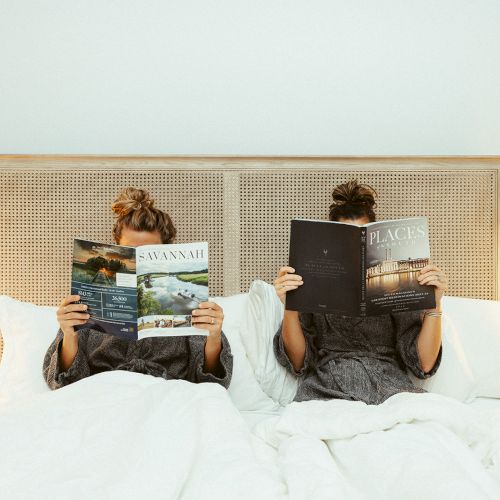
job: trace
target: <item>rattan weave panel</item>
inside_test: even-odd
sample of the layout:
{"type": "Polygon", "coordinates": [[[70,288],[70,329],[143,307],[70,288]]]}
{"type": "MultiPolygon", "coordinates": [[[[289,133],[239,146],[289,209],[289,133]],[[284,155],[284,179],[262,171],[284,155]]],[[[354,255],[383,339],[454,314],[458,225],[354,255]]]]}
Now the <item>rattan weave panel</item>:
{"type": "MultiPolygon", "coordinates": [[[[210,244],[210,295],[227,295],[246,290],[254,278],[272,281],[279,266],[287,262],[289,222],[290,217],[327,218],[332,187],[353,177],[370,184],[379,191],[380,199],[377,214],[379,219],[417,215],[429,216],[432,260],[446,271],[450,279],[450,295],[489,299],[496,299],[498,222],[497,210],[499,161],[475,159],[382,159],[288,158],[278,159],[240,158],[65,158],[19,158],[11,160],[3,157],[0,170],[1,209],[0,214],[0,293],[39,304],[55,305],[68,293],[72,239],[77,236],[111,243],[112,218],[110,204],[121,188],[130,185],[147,188],[157,200],[157,205],[170,213],[178,229],[178,241],[208,240],[210,244]]],[[[2,340],[0,334],[0,360],[2,353],[2,340]]]]}
{"type": "Polygon", "coordinates": [[[109,171],[94,169],[69,171],[0,171],[0,191],[2,195],[2,209],[0,213],[0,257],[2,276],[0,283],[0,294],[6,294],[22,300],[48,305],[56,305],[69,293],[70,281],[70,266],[72,243],[74,236],[105,242],[112,242],[111,230],[113,221],[110,206],[114,198],[123,187],[130,186],[142,187],[150,191],[156,200],[156,205],[170,214],[178,231],[177,242],[208,240],[210,249],[210,293],[216,295],[223,294],[223,176],[221,172],[169,170],[109,171]]]}
{"type": "Polygon", "coordinates": [[[287,263],[290,218],[295,217],[327,219],[332,187],[354,177],[373,186],[379,193],[377,217],[383,219],[422,215],[429,217],[432,261],[448,273],[450,284],[449,294],[484,299],[495,299],[497,265],[495,255],[497,233],[496,224],[496,172],[492,170],[427,170],[392,170],[376,171],[344,170],[264,171],[243,172],[240,177],[241,206],[240,211],[240,271],[240,288],[245,291],[255,278],[273,281],[279,267],[287,263]]]}
{"type": "Polygon", "coordinates": [[[496,260],[496,171],[492,169],[460,170],[389,170],[377,171],[320,169],[310,170],[236,170],[222,171],[149,169],[145,170],[107,171],[95,169],[55,171],[0,171],[0,188],[3,195],[0,225],[2,279],[0,283],[0,293],[42,304],[56,304],[69,288],[69,267],[71,243],[74,236],[110,242],[112,218],[109,206],[115,194],[125,185],[144,186],[157,198],[157,204],[170,212],[179,231],[179,242],[207,238],[211,249],[211,294],[216,295],[246,291],[253,278],[272,279],[279,265],[286,262],[288,241],[289,219],[294,216],[327,218],[331,187],[354,176],[373,185],[380,193],[378,218],[423,214],[429,217],[431,229],[431,246],[434,261],[445,269],[450,276],[450,294],[489,299],[495,298],[496,260]]]}

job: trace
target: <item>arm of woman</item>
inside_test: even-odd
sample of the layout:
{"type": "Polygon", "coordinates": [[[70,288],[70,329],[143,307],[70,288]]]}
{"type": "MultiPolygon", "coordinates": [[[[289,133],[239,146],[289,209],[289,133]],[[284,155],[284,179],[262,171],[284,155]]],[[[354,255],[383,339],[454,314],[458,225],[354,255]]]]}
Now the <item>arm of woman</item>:
{"type": "Polygon", "coordinates": [[[192,325],[197,328],[208,330],[208,335],[203,341],[204,337],[192,336],[190,340],[191,344],[191,348],[194,352],[195,358],[194,365],[195,371],[194,378],[196,382],[217,382],[227,388],[229,386],[232,374],[233,360],[228,340],[222,331],[222,327],[224,315],[221,307],[217,304],[213,302],[202,302],[197,309],[193,310],[192,315],[192,325]]]}
{"type": "MultiPolygon", "coordinates": [[[[290,368],[293,373],[298,376],[302,375],[304,371],[307,351],[307,342],[303,330],[299,314],[298,312],[285,309],[283,321],[279,330],[276,334],[274,340],[274,347],[275,353],[279,362],[286,367],[290,368]]],[[[300,275],[293,274],[295,271],[292,267],[286,266],[279,270],[278,276],[274,282],[275,291],[282,303],[285,304],[286,294],[288,291],[296,289],[304,283],[300,275]]]]}
{"type": "Polygon", "coordinates": [[[281,328],[281,336],[284,348],[289,359],[292,364],[294,370],[298,373],[303,368],[306,350],[306,342],[300,322],[298,311],[289,311],[285,310],[284,316],[281,328]]]}
{"type": "Polygon", "coordinates": [[[447,284],[446,276],[435,266],[426,266],[420,271],[418,279],[421,284],[435,285],[436,308],[428,311],[422,315],[421,311],[395,313],[391,315],[395,324],[397,340],[397,348],[404,365],[418,378],[427,378],[435,374],[440,364],[442,355],[441,334],[441,299],[447,284]]]}
{"type": "Polygon", "coordinates": [[[75,301],[79,300],[79,296],[68,296],[62,302],[56,313],[60,328],[54,340],[48,349],[44,359],[43,372],[44,378],[51,389],[56,389],[86,377],[90,374],[90,370],[85,351],[79,344],[79,334],[74,330],[74,326],[85,324],[90,316],[85,312],[87,307],[83,304],[74,304],[75,301]]]}
{"type": "Polygon", "coordinates": [[[75,326],[85,324],[90,316],[87,312],[87,305],[73,303],[81,299],[79,295],[70,295],[63,300],[56,313],[60,328],[63,333],[63,338],[59,355],[60,357],[61,368],[65,371],[71,366],[76,356],[78,349],[78,335],[74,328],[75,326]]]}
{"type": "Polygon", "coordinates": [[[434,286],[436,305],[434,309],[427,310],[424,314],[422,326],[417,341],[417,347],[420,360],[423,371],[427,373],[431,371],[435,365],[439,355],[441,346],[441,315],[442,311],[441,304],[441,300],[443,295],[447,289],[448,281],[444,272],[436,266],[432,265],[427,265],[421,270],[417,279],[421,285],[434,286]]]}

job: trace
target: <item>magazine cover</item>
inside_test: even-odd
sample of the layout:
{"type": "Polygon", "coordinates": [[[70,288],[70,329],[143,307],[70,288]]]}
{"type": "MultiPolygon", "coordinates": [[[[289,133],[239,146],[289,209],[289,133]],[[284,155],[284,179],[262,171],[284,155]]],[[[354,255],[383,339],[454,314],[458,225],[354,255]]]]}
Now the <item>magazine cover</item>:
{"type": "Polygon", "coordinates": [[[136,248],[74,239],[71,284],[71,294],[80,295],[80,302],[88,305],[89,321],[75,329],[90,328],[129,340],[135,340],[153,336],[208,335],[208,331],[191,326],[191,313],[200,303],[208,300],[208,242],[179,244],[147,245],[136,248]]]}
{"type": "Polygon", "coordinates": [[[141,246],[136,249],[137,261],[138,323],[138,338],[143,338],[149,336],[160,336],[195,334],[202,335],[207,332],[191,326],[191,312],[198,307],[199,303],[208,300],[208,242],[199,243],[141,246]]]}
{"type": "Polygon", "coordinates": [[[403,219],[374,222],[359,226],[342,222],[298,219],[291,220],[289,263],[303,279],[304,284],[286,295],[286,309],[307,312],[320,312],[350,316],[371,316],[403,311],[426,309],[435,307],[434,287],[419,284],[417,278],[420,270],[429,263],[430,256],[427,219],[423,216],[403,219]]]}
{"type": "Polygon", "coordinates": [[[424,285],[420,285],[417,279],[420,270],[430,263],[430,253],[428,233],[428,223],[426,217],[415,217],[405,219],[384,221],[366,224],[366,310],[368,315],[374,315],[400,311],[431,308],[435,307],[435,301],[434,288],[424,285]]]}
{"type": "Polygon", "coordinates": [[[301,219],[291,220],[289,263],[295,270],[295,274],[302,276],[304,284],[297,289],[287,292],[285,309],[306,312],[321,312],[354,316],[359,315],[361,296],[360,286],[361,258],[360,228],[351,224],[301,219]]]}

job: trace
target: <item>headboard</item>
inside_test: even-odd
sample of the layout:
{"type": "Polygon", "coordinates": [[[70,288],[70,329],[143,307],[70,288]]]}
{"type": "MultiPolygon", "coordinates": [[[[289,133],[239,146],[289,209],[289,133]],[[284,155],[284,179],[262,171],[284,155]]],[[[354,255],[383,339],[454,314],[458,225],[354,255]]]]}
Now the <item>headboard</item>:
{"type": "Polygon", "coordinates": [[[69,292],[72,239],[76,236],[111,243],[112,214],[109,206],[121,188],[130,185],[145,188],[152,193],[158,206],[170,214],[178,230],[178,241],[208,240],[210,251],[210,295],[227,295],[246,291],[255,278],[272,281],[279,266],[287,263],[289,222],[292,217],[327,218],[332,187],[353,177],[374,187],[379,192],[378,219],[423,215],[429,217],[432,260],[447,272],[450,282],[450,295],[489,299],[498,298],[498,179],[500,157],[480,158],[428,158],[232,157],[79,157],[57,156],[0,156],[0,190],[2,197],[0,220],[0,293],[39,304],[56,305],[69,292]]]}

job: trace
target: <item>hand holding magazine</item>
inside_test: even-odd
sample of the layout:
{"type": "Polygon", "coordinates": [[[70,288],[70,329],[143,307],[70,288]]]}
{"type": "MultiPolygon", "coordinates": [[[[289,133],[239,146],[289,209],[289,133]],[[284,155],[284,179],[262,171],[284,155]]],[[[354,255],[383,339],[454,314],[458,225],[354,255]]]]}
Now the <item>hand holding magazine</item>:
{"type": "Polygon", "coordinates": [[[90,318],[82,328],[91,328],[129,340],[136,340],[153,336],[208,335],[207,331],[191,327],[192,310],[197,308],[200,303],[208,300],[208,242],[173,244],[148,245],[133,247],[99,243],[86,240],[74,239],[71,293],[80,296],[80,302],[87,305],[90,318]]]}
{"type": "Polygon", "coordinates": [[[417,279],[419,271],[429,263],[430,256],[427,219],[423,216],[403,219],[373,222],[360,226],[341,222],[298,219],[293,219],[291,223],[289,263],[302,278],[304,283],[301,287],[286,294],[286,309],[307,312],[319,312],[339,314],[347,316],[372,316],[395,312],[435,308],[434,287],[420,284],[417,279]]]}

